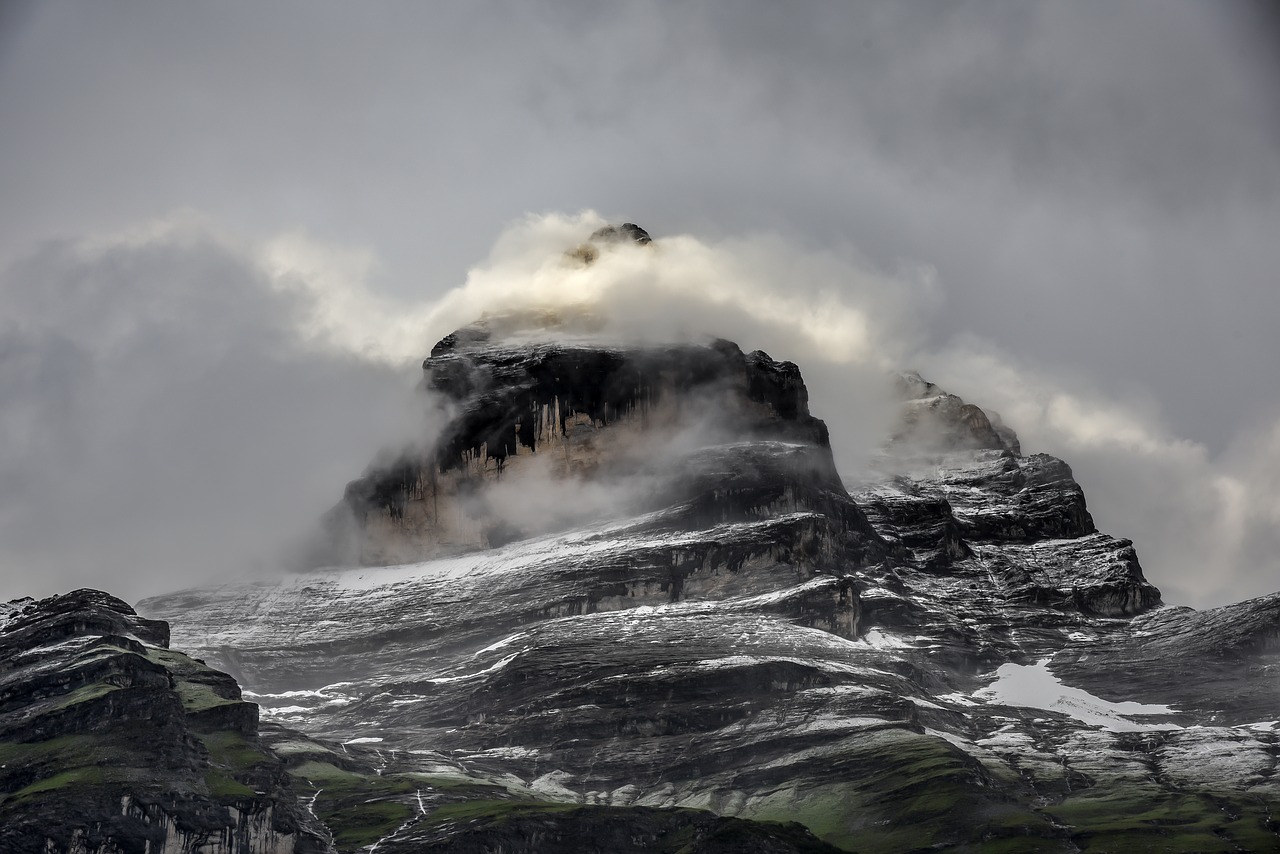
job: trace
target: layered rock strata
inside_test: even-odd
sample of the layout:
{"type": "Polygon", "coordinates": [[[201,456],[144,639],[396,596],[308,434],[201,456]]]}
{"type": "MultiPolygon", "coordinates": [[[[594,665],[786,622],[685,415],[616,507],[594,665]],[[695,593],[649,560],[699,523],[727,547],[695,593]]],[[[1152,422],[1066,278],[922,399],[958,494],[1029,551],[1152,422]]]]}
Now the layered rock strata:
{"type": "Polygon", "coordinates": [[[280,761],[258,743],[258,707],[244,700],[234,679],[170,648],[167,624],[140,617],[126,603],[98,591],[83,590],[39,601],[18,600],[0,608],[0,852],[153,854],[193,851],[221,854],[325,851],[325,831],[305,815],[280,761]]]}

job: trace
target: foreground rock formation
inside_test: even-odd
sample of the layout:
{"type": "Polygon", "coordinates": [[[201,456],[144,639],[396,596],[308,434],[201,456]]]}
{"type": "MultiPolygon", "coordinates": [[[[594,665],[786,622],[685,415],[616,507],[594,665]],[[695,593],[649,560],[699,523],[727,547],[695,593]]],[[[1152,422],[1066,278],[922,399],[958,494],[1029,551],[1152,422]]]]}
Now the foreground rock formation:
{"type": "Polygon", "coordinates": [[[84,590],[40,601],[24,600],[8,603],[0,614],[0,852],[121,852],[198,851],[216,854],[242,852],[321,852],[327,849],[327,831],[304,810],[281,762],[258,739],[258,706],[244,701],[234,679],[170,648],[168,628],[163,622],[141,618],[125,603],[101,592],[84,590]]]}
{"type": "MultiPolygon", "coordinates": [[[[245,706],[226,677],[172,651],[157,664],[178,702],[163,745],[233,730],[253,752],[254,783],[211,747],[178,754],[173,779],[225,827],[272,804],[272,830],[301,852],[316,839],[340,852],[493,851],[1279,851],[1280,594],[1209,612],[1164,606],[1129,542],[1098,531],[1066,462],[1024,450],[998,418],[910,373],[899,378],[902,421],[870,469],[842,483],[797,367],[724,341],[666,346],[602,340],[589,318],[542,315],[487,319],[444,338],[425,361],[425,381],[450,418],[435,444],[381,460],[350,485],[329,519],[324,552],[356,564],[306,571],[275,582],[186,591],[142,602],[143,613],[172,622],[175,645],[235,678],[268,723],[252,726],[247,712],[206,714],[188,684],[217,686],[215,708],[245,706]],[[254,792],[240,801],[208,781],[209,768],[254,792]]],[[[59,826],[52,851],[112,851],[52,801],[38,813],[32,797],[58,788],[64,754],[38,762],[23,752],[21,788],[0,802],[0,815],[59,826]]],[[[160,810],[172,782],[136,792],[130,772],[106,780],[100,792],[160,810]]],[[[34,670],[10,669],[3,685],[20,685],[19,722],[44,709],[34,670]]],[[[624,227],[575,253],[581,263],[648,243],[624,227]]],[[[13,634],[11,656],[48,656],[50,672],[75,672],[77,659],[13,634]]],[[[14,724],[0,749],[26,751],[53,735],[14,724]]],[[[119,602],[147,661],[164,646],[119,602]]],[[[28,620],[51,607],[23,603],[28,620]]],[[[256,840],[234,851],[271,850],[256,840]]]]}

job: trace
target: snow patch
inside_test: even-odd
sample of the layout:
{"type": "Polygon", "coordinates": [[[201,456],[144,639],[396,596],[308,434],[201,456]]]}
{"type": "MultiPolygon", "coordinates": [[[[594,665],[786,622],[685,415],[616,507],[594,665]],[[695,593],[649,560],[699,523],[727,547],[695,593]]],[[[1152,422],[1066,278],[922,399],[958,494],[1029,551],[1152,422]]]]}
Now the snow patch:
{"type": "Polygon", "coordinates": [[[560,801],[576,802],[580,801],[578,794],[564,784],[573,782],[573,775],[561,770],[556,770],[538,777],[529,783],[529,789],[552,799],[560,801]]]}
{"type": "Polygon", "coordinates": [[[501,669],[522,654],[529,651],[528,647],[508,655],[486,668],[472,673],[453,676],[432,678],[427,680],[433,684],[448,684],[473,679],[501,669]]]}
{"type": "Polygon", "coordinates": [[[518,632],[489,645],[481,649],[474,653],[473,657],[478,657],[486,653],[500,649],[517,641],[525,639],[529,637],[529,632],[518,632]]]}
{"type": "Polygon", "coordinates": [[[921,637],[909,638],[888,633],[878,629],[871,629],[861,638],[865,643],[875,649],[881,650],[916,649],[915,642],[927,641],[930,639],[921,637]]]}
{"type": "Polygon", "coordinates": [[[990,685],[973,693],[973,698],[989,703],[1057,712],[1092,726],[1115,732],[1153,730],[1182,730],[1181,726],[1170,723],[1146,724],[1127,720],[1131,716],[1174,714],[1174,710],[1165,705],[1145,704],[1130,701],[1115,703],[1105,700],[1080,689],[1067,686],[1050,671],[1047,657],[1032,665],[1003,664],[996,672],[998,678],[990,685]]]}

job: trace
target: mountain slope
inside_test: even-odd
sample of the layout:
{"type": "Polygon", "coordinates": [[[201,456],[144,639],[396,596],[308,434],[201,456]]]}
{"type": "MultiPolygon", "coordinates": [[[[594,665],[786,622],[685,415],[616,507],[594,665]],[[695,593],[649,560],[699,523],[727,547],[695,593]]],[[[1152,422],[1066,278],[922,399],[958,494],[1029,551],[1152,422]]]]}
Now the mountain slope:
{"type": "MultiPolygon", "coordinates": [[[[732,345],[620,346],[558,329],[569,341],[549,341],[525,319],[497,319],[446,337],[426,362],[427,384],[451,402],[452,424],[432,451],[374,467],[351,486],[331,520],[368,564],[415,556],[418,562],[303,573],[273,585],[185,592],[143,603],[148,612],[174,620],[182,643],[238,676],[272,720],[331,738],[371,744],[387,770],[410,774],[445,764],[562,805],[699,808],[748,819],[796,821],[845,850],[1267,850],[1280,846],[1269,804],[1277,802],[1274,657],[1277,617],[1266,600],[1238,606],[1247,617],[1163,608],[1128,542],[1097,532],[1068,466],[1046,455],[1022,455],[1016,436],[997,419],[912,375],[902,377],[903,428],[850,493],[834,472],[825,426],[810,416],[797,369],[732,345]],[[1170,652],[1192,648],[1204,626],[1232,623],[1232,666],[1215,670],[1216,689],[1196,691],[1170,652]]],[[[378,851],[414,850],[415,840],[441,840],[428,808],[378,844],[378,851]]],[[[1195,662],[1209,671],[1225,647],[1208,646],[1195,662]]]]}

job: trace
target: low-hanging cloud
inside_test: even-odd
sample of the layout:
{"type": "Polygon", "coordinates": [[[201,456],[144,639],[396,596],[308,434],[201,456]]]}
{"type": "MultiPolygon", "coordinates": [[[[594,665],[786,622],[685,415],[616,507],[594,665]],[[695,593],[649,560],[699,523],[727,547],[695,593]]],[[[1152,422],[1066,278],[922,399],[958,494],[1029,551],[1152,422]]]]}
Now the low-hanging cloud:
{"type": "Polygon", "coordinates": [[[936,302],[938,291],[933,270],[921,264],[888,273],[875,270],[851,250],[808,250],[768,233],[710,242],[688,235],[668,235],[646,247],[623,245],[609,247],[590,265],[569,254],[607,221],[589,210],[576,215],[530,215],[512,224],[497,240],[488,258],[473,266],[464,283],[436,298],[411,304],[383,297],[364,284],[376,265],[369,253],[337,250],[297,234],[282,235],[262,244],[263,264],[278,289],[304,299],[308,311],[302,325],[308,339],[391,363],[421,358],[424,343],[487,314],[549,309],[594,311],[614,337],[661,341],[736,335],[787,349],[795,356],[853,364],[872,364],[888,368],[895,356],[920,343],[916,322],[923,306],[936,302]]]}
{"type": "Polygon", "coordinates": [[[416,302],[385,295],[375,253],[289,233],[257,241],[230,237],[195,215],[180,215],[121,234],[45,244],[5,272],[0,287],[0,596],[35,595],[91,584],[134,597],[276,565],[380,450],[430,442],[434,410],[417,390],[420,362],[436,339],[482,316],[534,310],[591,315],[595,331],[615,339],[668,342],[718,336],[802,365],[814,414],[828,421],[839,468],[850,477],[885,436],[894,411],[886,378],[889,369],[914,366],[971,402],[997,410],[1022,435],[1024,450],[1052,452],[1074,465],[1102,529],[1135,539],[1149,575],[1172,599],[1201,605],[1268,591],[1274,584],[1280,472],[1280,426],[1263,426],[1217,457],[1161,427],[1158,411],[1105,397],[1028,366],[974,338],[935,348],[922,337],[930,315],[944,305],[943,286],[926,265],[877,270],[850,247],[815,251],[767,234],[717,240],[659,233],[653,245],[608,247],[590,264],[571,254],[605,219],[588,212],[527,217],[512,224],[457,288],[416,302]]]}
{"type": "Polygon", "coordinates": [[[187,217],[123,235],[46,244],[6,271],[0,286],[0,596],[43,595],[79,586],[98,586],[131,598],[193,583],[234,577],[281,561],[382,444],[408,442],[428,425],[414,396],[415,369],[317,343],[306,326],[317,308],[314,297],[280,287],[254,247],[236,242],[187,217]]]}
{"type": "MultiPolygon", "coordinates": [[[[0,286],[0,596],[42,595],[78,586],[99,586],[130,598],[278,567],[379,451],[429,443],[438,412],[418,387],[421,360],[436,339],[482,315],[539,308],[571,313],[587,306],[603,320],[609,336],[663,342],[717,334],[809,363],[828,353],[845,366],[845,386],[884,350],[870,319],[903,307],[893,277],[863,272],[833,255],[809,255],[768,237],[710,245],[689,237],[667,237],[651,252],[623,246],[588,266],[565,255],[604,221],[597,215],[528,217],[512,226],[463,284],[438,298],[412,302],[388,297],[376,287],[377,259],[366,249],[331,246],[294,232],[255,242],[227,234],[197,214],[186,212],[116,233],[46,243],[6,269],[0,286]],[[862,277],[862,304],[838,293],[853,275],[862,277]]],[[[863,373],[879,378],[878,364],[863,373]]]]}
{"type": "MultiPolygon", "coordinates": [[[[703,341],[712,336],[731,339],[747,350],[762,349],[775,358],[799,362],[810,387],[813,412],[831,422],[838,465],[846,471],[859,467],[880,441],[892,416],[887,373],[923,342],[921,320],[941,298],[933,269],[908,263],[893,271],[877,270],[850,247],[817,251],[766,233],[710,242],[690,235],[664,235],[649,246],[608,245],[591,264],[571,253],[607,221],[592,210],[573,215],[529,215],[507,227],[486,259],[471,268],[465,282],[436,299],[410,304],[394,302],[361,285],[359,276],[336,276],[326,248],[295,234],[267,242],[265,249],[274,278],[290,290],[311,296],[308,335],[331,346],[394,363],[421,358],[434,340],[483,316],[551,311],[566,319],[588,316],[607,340],[637,342],[703,341]]],[[[366,274],[372,263],[344,252],[338,259],[351,272],[366,274]]]]}

